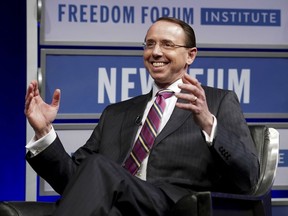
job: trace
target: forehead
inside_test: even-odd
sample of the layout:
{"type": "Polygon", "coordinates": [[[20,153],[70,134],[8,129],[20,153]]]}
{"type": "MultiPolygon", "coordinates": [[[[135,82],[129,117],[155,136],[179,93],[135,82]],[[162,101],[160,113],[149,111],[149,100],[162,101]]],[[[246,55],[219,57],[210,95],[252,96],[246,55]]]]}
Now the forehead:
{"type": "Polygon", "coordinates": [[[146,40],[156,40],[154,41],[161,40],[170,40],[176,42],[184,42],[185,40],[185,35],[184,31],[181,27],[181,26],[175,23],[170,22],[166,21],[159,21],[155,23],[148,29],[146,36],[146,40]]]}

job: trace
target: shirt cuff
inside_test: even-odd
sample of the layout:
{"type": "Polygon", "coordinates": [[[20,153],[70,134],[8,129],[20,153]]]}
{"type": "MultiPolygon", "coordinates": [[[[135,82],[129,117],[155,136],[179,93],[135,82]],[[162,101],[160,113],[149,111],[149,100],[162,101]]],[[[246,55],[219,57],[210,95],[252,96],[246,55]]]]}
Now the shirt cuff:
{"type": "Polygon", "coordinates": [[[49,133],[46,135],[37,140],[35,140],[35,136],[30,140],[26,146],[26,149],[30,151],[31,152],[33,156],[35,156],[44,150],[55,140],[57,136],[55,131],[53,127],[53,125],[49,133]]]}
{"type": "Polygon", "coordinates": [[[206,143],[210,146],[214,145],[213,144],[213,141],[216,136],[217,130],[217,120],[215,116],[213,115],[212,114],[213,119],[213,123],[211,132],[210,137],[203,129],[202,131],[205,137],[206,143]]]}

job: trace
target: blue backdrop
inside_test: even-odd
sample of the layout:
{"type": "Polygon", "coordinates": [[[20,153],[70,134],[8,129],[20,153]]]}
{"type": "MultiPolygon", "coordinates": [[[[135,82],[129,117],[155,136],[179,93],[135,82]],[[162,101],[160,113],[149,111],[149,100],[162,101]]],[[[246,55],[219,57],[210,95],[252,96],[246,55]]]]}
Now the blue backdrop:
{"type": "MultiPolygon", "coordinates": [[[[45,72],[44,79],[46,87],[44,96],[47,101],[51,100],[53,92],[57,88],[61,88],[62,94],[61,106],[59,113],[64,114],[88,114],[101,113],[104,108],[109,104],[123,100],[123,94],[126,95],[124,99],[145,93],[150,90],[148,78],[148,72],[144,77],[140,74],[144,69],[142,54],[134,54],[122,56],[114,55],[111,49],[111,55],[83,55],[51,54],[43,55],[46,65],[41,69],[45,72]],[[127,88],[128,84],[132,87],[127,88]]],[[[190,69],[190,74],[195,77],[204,85],[208,85],[232,90],[237,93],[244,113],[257,114],[261,113],[278,114],[284,113],[288,115],[288,97],[284,95],[288,94],[288,86],[286,83],[288,79],[288,74],[286,70],[288,67],[288,54],[284,57],[275,57],[272,53],[266,57],[248,57],[230,56],[232,57],[219,56],[216,51],[214,57],[201,56],[197,57],[190,69]]]]}
{"type": "Polygon", "coordinates": [[[26,124],[25,117],[23,112],[26,87],[26,1],[20,0],[13,1],[0,1],[0,22],[1,30],[0,37],[1,45],[0,52],[1,70],[0,68],[1,79],[0,90],[1,94],[0,111],[1,115],[0,126],[0,166],[0,200],[25,200],[25,158],[26,130],[26,124]]]}

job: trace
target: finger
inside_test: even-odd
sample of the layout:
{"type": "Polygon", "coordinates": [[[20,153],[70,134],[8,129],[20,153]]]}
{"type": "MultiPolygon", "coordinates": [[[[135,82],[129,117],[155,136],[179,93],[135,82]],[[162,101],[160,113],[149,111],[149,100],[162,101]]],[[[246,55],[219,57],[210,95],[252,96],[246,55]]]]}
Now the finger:
{"type": "Polygon", "coordinates": [[[193,92],[199,97],[201,97],[201,95],[205,94],[205,92],[202,86],[201,82],[199,82],[196,78],[192,78],[190,75],[186,74],[185,73],[185,78],[187,81],[187,83],[189,79],[189,83],[193,84],[197,89],[197,92],[193,92]]]}
{"type": "Polygon", "coordinates": [[[28,108],[31,102],[32,98],[31,92],[29,95],[27,92],[25,100],[25,114],[26,112],[26,111],[28,108]]]}
{"type": "Polygon", "coordinates": [[[40,95],[38,82],[35,80],[33,81],[34,89],[34,96],[36,96],[40,95]]]}
{"type": "Polygon", "coordinates": [[[200,112],[200,108],[195,105],[191,103],[185,103],[177,102],[176,105],[176,107],[181,108],[179,109],[189,110],[193,112],[195,114],[199,114],[200,112]]]}
{"type": "Polygon", "coordinates": [[[33,92],[34,92],[34,85],[33,80],[28,86],[26,94],[25,99],[27,99],[29,95],[33,92]]]}
{"type": "Polygon", "coordinates": [[[184,90],[184,89],[191,92],[195,93],[197,93],[192,91],[198,90],[200,84],[201,87],[201,85],[197,79],[193,78],[186,73],[186,75],[185,73],[183,77],[182,81],[183,79],[183,84],[184,84],[181,89],[184,90]]]}
{"type": "MultiPolygon", "coordinates": [[[[181,90],[182,94],[184,92],[186,94],[188,94],[192,96],[191,101],[195,99],[195,96],[200,97],[201,95],[202,94],[200,89],[196,86],[190,83],[188,84],[182,83],[184,84],[179,84],[178,86],[181,90]]],[[[176,94],[175,94],[176,96],[178,95],[176,94]]]]}
{"type": "Polygon", "coordinates": [[[24,114],[27,116],[29,113],[31,109],[31,105],[33,102],[33,97],[34,99],[33,93],[31,93],[27,95],[25,102],[24,114]]]}
{"type": "MultiPolygon", "coordinates": [[[[189,106],[189,104],[194,105],[196,106],[197,104],[196,105],[198,98],[198,97],[193,94],[181,93],[177,93],[176,96],[177,98],[182,100],[187,102],[182,103],[186,106],[189,106]]],[[[182,109],[182,106],[181,107],[182,109]]]]}
{"type": "Polygon", "coordinates": [[[32,91],[32,86],[33,85],[29,84],[27,90],[25,97],[25,101],[26,100],[28,99],[29,95],[32,91]]]}
{"type": "Polygon", "coordinates": [[[176,105],[178,108],[183,109],[190,110],[191,109],[191,105],[187,103],[183,103],[177,102],[176,105]]]}
{"type": "Polygon", "coordinates": [[[190,84],[188,83],[195,85],[199,85],[199,81],[195,78],[191,77],[189,74],[185,73],[182,79],[183,81],[183,83],[190,84]]]}
{"type": "Polygon", "coordinates": [[[192,101],[193,104],[197,104],[196,103],[198,99],[197,95],[196,97],[195,95],[192,101]]]}
{"type": "Polygon", "coordinates": [[[28,109],[34,96],[35,81],[31,81],[31,82],[28,87],[25,97],[25,112],[28,109]]]}
{"type": "Polygon", "coordinates": [[[186,75],[185,73],[183,77],[184,77],[183,83],[185,79],[185,83],[190,83],[194,85],[200,89],[203,90],[201,83],[202,82],[200,82],[195,78],[191,77],[190,75],[186,73],[186,75]]]}
{"type": "Polygon", "coordinates": [[[34,80],[32,81],[31,82],[28,87],[27,90],[25,98],[26,100],[32,92],[33,96],[37,96],[39,95],[38,84],[36,80],[34,80]]]}
{"type": "Polygon", "coordinates": [[[51,105],[55,107],[59,107],[61,95],[61,93],[60,89],[56,89],[54,92],[51,105]]]}

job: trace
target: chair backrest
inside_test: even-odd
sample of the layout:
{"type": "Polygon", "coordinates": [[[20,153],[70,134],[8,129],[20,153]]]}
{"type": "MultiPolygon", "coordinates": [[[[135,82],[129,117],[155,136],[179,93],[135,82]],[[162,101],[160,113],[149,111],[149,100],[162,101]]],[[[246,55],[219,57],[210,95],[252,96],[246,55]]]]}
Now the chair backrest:
{"type": "Polygon", "coordinates": [[[171,211],[171,216],[190,216],[194,215],[201,216],[222,216],[226,215],[229,216],[233,215],[242,216],[249,216],[253,215],[270,216],[272,215],[271,202],[271,189],[275,178],[279,154],[279,132],[273,128],[268,128],[267,126],[259,125],[250,125],[249,128],[257,150],[260,164],[260,177],[256,187],[251,194],[235,194],[215,192],[200,192],[189,195],[179,200],[171,211]]]}
{"type": "Polygon", "coordinates": [[[276,129],[261,125],[250,125],[249,128],[253,139],[257,149],[260,166],[260,177],[257,185],[253,191],[252,194],[259,196],[270,192],[272,186],[275,179],[278,163],[279,151],[279,133],[276,129]]]}

